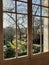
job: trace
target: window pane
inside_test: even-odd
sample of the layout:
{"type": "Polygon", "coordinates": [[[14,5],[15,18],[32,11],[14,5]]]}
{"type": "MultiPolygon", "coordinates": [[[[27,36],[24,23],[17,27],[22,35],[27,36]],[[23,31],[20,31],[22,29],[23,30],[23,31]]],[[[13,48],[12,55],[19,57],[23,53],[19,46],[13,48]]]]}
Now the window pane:
{"type": "Polygon", "coordinates": [[[17,13],[27,13],[27,4],[26,3],[18,2],[17,3],[17,13]]]}
{"type": "Polygon", "coordinates": [[[22,1],[27,2],[27,0],[19,0],[22,1]]]}
{"type": "Polygon", "coordinates": [[[49,51],[48,47],[49,45],[48,41],[49,41],[48,37],[49,33],[48,22],[49,24],[48,18],[42,18],[43,22],[43,41],[44,39],[43,44],[43,52],[48,52],[49,51]]]}
{"type": "Polygon", "coordinates": [[[28,55],[27,54],[27,15],[17,15],[17,37],[18,49],[17,47],[18,51],[18,56],[28,55]]]}
{"type": "Polygon", "coordinates": [[[32,5],[32,14],[35,15],[40,15],[40,6],[32,5]]]}
{"type": "Polygon", "coordinates": [[[3,0],[3,10],[6,11],[10,11],[14,12],[15,10],[15,1],[11,0],[3,0]]]}
{"type": "Polygon", "coordinates": [[[48,0],[42,0],[42,5],[44,6],[48,6],[48,0]]]}
{"type": "Polygon", "coordinates": [[[32,3],[36,4],[40,4],[40,0],[32,0],[32,3]]]}
{"type": "Polygon", "coordinates": [[[3,32],[4,44],[3,48],[4,54],[4,58],[12,58],[16,56],[16,23],[15,14],[10,13],[12,14],[8,13],[3,13],[3,32]]]}
{"type": "Polygon", "coordinates": [[[48,16],[48,8],[42,7],[42,16],[48,16]]]}
{"type": "Polygon", "coordinates": [[[40,51],[40,17],[33,17],[33,26],[32,24],[33,28],[33,43],[32,47],[33,51],[33,54],[41,52],[40,51]]]}

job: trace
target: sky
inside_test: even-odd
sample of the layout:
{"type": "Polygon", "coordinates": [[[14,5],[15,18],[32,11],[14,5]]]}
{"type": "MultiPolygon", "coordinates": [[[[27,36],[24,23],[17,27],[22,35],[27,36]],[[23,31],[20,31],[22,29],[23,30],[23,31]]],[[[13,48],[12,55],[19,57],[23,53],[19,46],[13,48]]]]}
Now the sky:
{"type": "MultiPolygon", "coordinates": [[[[15,2],[12,1],[12,0],[3,0],[3,9],[4,11],[9,11],[7,9],[14,8],[12,11],[13,13],[15,11],[15,8],[14,7],[15,7],[15,2]],[[11,3],[12,3],[12,4],[11,3]],[[13,5],[14,5],[14,6],[13,5]]],[[[7,16],[7,14],[5,13],[3,14],[3,28],[7,27],[11,25],[11,23],[9,23],[8,19],[10,19],[10,22],[12,22],[12,25],[14,22],[13,20],[11,20],[11,18],[9,18],[9,16],[7,16]]],[[[27,9],[26,7],[28,6],[24,4],[25,3],[17,2],[17,5],[22,4],[22,6],[19,6],[17,11],[21,12],[22,13],[23,10],[23,13],[28,13],[24,10],[23,9],[27,9]],[[23,7],[23,5],[25,6],[25,8],[23,7]],[[20,10],[20,9],[22,9],[20,10]],[[22,11],[21,11],[22,10],[22,11]]],[[[14,16],[12,16],[15,19],[15,14],[12,14],[12,15],[14,15],[14,16]]],[[[21,19],[18,22],[20,22],[21,21],[22,22],[22,19],[21,19]]],[[[26,24],[25,26],[27,26],[26,24]]],[[[26,1],[26,0],[23,1],[26,1]]],[[[10,14],[11,15],[11,14],[10,14]]],[[[19,15],[20,16],[20,15],[19,15]]],[[[21,16],[22,17],[22,16],[21,16]]],[[[25,18],[26,19],[26,18],[25,18]]]]}
{"type": "MultiPolygon", "coordinates": [[[[3,10],[7,11],[6,10],[9,11],[9,10],[6,9],[10,9],[10,8],[13,8],[12,12],[15,12],[15,2],[13,2],[13,0],[3,0],[3,10]]],[[[21,3],[21,2],[17,2],[17,4],[18,6],[17,6],[17,11],[19,13],[20,12],[20,13],[27,13],[27,4],[24,3],[21,3]],[[19,6],[21,4],[21,6],[19,6]],[[21,9],[21,10],[20,9],[21,9]],[[23,11],[23,12],[22,12],[23,11]]],[[[4,20],[3,19],[4,23],[3,23],[4,24],[3,27],[6,27],[10,25],[10,23],[8,23],[8,21],[5,19],[9,17],[5,13],[4,16],[3,16],[4,20]]],[[[40,4],[40,0],[32,0],[32,3],[40,4]]],[[[37,14],[36,15],[40,15],[40,6],[37,12],[37,14]]],[[[34,8],[32,7],[32,9],[34,9],[34,13],[36,10],[38,6],[34,6],[34,8]]],[[[27,1],[27,0],[21,0],[21,1],[27,1]]],[[[44,12],[42,12],[42,15],[45,15],[43,14],[44,12]]],[[[14,22],[10,19],[11,21],[14,22]]],[[[43,10],[44,11],[44,10],[43,10]]],[[[15,15],[15,14],[14,15],[15,15]]],[[[15,17],[15,16],[14,16],[15,17]]],[[[21,20],[22,21],[22,20],[21,20]]]]}
{"type": "Polygon", "coordinates": [[[3,9],[6,9],[7,11],[7,9],[15,7],[15,2],[14,2],[11,0],[3,0],[3,9]],[[11,5],[11,3],[12,3],[12,4],[11,5]]]}
{"type": "Polygon", "coordinates": [[[40,4],[40,0],[32,0],[32,3],[40,4]]]}

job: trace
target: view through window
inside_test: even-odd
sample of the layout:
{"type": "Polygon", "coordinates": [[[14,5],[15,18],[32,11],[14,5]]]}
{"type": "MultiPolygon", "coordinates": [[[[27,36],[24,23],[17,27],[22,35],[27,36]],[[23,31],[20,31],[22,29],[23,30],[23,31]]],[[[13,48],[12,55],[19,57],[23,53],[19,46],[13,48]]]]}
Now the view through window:
{"type": "Polygon", "coordinates": [[[28,25],[29,21],[28,23],[29,20],[28,17],[29,19],[28,15],[29,17],[29,12],[28,9],[29,11],[28,4],[29,2],[26,0],[3,0],[3,35],[4,41],[3,46],[4,58],[9,58],[18,57],[27,56],[29,52],[31,49],[33,51],[30,53],[35,54],[43,52],[48,52],[48,24],[49,18],[48,20],[49,16],[49,9],[48,5],[49,7],[48,0],[32,0],[32,6],[31,4],[32,8],[31,11],[33,12],[30,12],[32,15],[30,17],[32,17],[32,21],[29,22],[32,22],[31,27],[32,25],[31,31],[32,29],[32,39],[33,37],[32,42],[32,47],[31,45],[32,49],[30,48],[29,48],[28,37],[30,34],[28,34],[29,32],[28,33],[29,26],[28,25]],[[29,50],[28,52],[28,47],[29,49],[29,50]]]}
{"type": "Polygon", "coordinates": [[[33,30],[32,28],[33,32],[33,45],[32,43],[33,54],[44,52],[48,52],[48,0],[32,0],[32,17],[33,15],[32,20],[32,26],[33,30]]]}
{"type": "Polygon", "coordinates": [[[4,54],[4,58],[10,58],[22,56],[29,54],[28,53],[27,44],[28,46],[27,41],[27,27],[28,29],[27,21],[28,23],[27,12],[28,12],[27,9],[27,0],[13,1],[15,0],[3,0],[3,28],[4,42],[3,50],[4,54]],[[26,3],[25,4],[25,2],[26,2],[26,3]]]}

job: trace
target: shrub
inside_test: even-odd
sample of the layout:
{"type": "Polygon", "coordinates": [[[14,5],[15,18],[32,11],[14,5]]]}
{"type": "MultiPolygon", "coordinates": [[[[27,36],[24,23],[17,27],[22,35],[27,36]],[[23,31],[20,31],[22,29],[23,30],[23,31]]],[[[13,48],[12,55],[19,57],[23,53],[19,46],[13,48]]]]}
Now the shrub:
{"type": "Polygon", "coordinates": [[[7,46],[7,48],[4,53],[4,58],[10,58],[15,57],[15,48],[14,50],[11,46],[7,46]]]}

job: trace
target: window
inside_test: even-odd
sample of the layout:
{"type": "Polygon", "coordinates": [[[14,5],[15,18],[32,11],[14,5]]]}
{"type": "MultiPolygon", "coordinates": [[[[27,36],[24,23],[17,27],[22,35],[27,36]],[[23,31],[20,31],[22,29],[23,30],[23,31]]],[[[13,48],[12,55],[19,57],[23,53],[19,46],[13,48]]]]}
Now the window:
{"type": "Polygon", "coordinates": [[[16,53],[16,49],[15,51],[16,47],[16,16],[15,18],[16,15],[12,13],[3,13],[3,27],[4,39],[4,47],[3,45],[4,51],[4,58],[5,58],[9,57],[7,58],[14,57],[15,57],[16,53]]]}
{"type": "Polygon", "coordinates": [[[27,55],[27,27],[28,29],[27,24],[27,15],[23,15],[19,14],[17,16],[17,42],[18,48],[17,46],[18,52],[18,56],[20,56],[27,55]],[[20,21],[21,21],[21,22],[20,23],[20,21]]]}
{"type": "Polygon", "coordinates": [[[28,55],[28,50],[27,45],[28,47],[27,38],[27,34],[28,36],[27,31],[28,27],[27,22],[28,24],[28,17],[27,12],[28,14],[27,7],[27,0],[22,1],[24,0],[17,1],[9,0],[3,0],[3,31],[4,35],[3,33],[4,37],[3,35],[4,39],[4,43],[3,48],[4,55],[3,53],[4,56],[4,59],[13,58],[15,57],[26,56],[28,55]],[[26,2],[26,3],[25,4],[25,2],[26,2]]]}
{"type": "Polygon", "coordinates": [[[32,28],[33,32],[33,42],[32,46],[33,52],[31,53],[35,54],[43,52],[48,52],[48,17],[49,19],[48,11],[49,7],[48,9],[48,0],[47,1],[45,0],[32,0],[32,19],[33,21],[32,26],[33,30],[32,28]],[[46,34],[45,35],[45,33],[46,33],[46,34]]]}
{"type": "Polygon", "coordinates": [[[44,52],[48,52],[48,41],[49,43],[48,38],[49,33],[47,32],[49,32],[48,29],[49,13],[49,7],[48,0],[31,0],[33,1],[25,0],[2,0],[3,4],[3,41],[4,39],[3,46],[3,53],[4,59],[12,58],[16,58],[14,57],[18,58],[23,56],[27,57],[25,56],[30,56],[31,58],[32,54],[34,54],[32,55],[44,52]]]}
{"type": "Polygon", "coordinates": [[[40,32],[41,34],[40,29],[41,31],[40,26],[40,17],[38,17],[34,16],[33,19],[34,25],[32,22],[33,26],[33,46],[32,44],[33,51],[33,55],[35,53],[39,53],[40,51],[40,32]]]}
{"type": "Polygon", "coordinates": [[[11,0],[12,1],[8,0],[3,0],[3,11],[15,12],[15,1],[11,0]]]}

